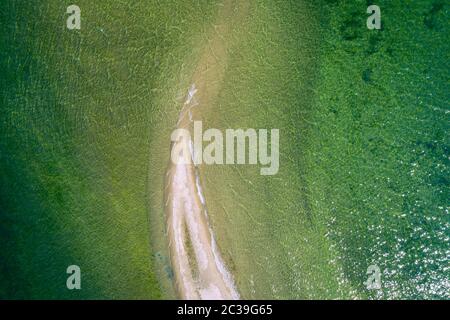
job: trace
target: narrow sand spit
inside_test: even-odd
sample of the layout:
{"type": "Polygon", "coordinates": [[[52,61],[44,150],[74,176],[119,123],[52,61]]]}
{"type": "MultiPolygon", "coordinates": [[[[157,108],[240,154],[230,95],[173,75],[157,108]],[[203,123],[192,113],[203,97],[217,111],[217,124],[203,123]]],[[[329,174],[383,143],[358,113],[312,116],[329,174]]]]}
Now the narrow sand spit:
{"type": "MultiPolygon", "coordinates": [[[[209,222],[206,204],[207,200],[203,195],[199,173],[200,168],[192,164],[176,164],[171,162],[167,171],[166,194],[167,230],[169,242],[172,266],[174,271],[177,291],[182,299],[240,299],[232,276],[225,264],[217,247],[213,232],[209,222]]],[[[226,1],[220,10],[218,21],[207,42],[192,80],[193,84],[189,90],[178,119],[177,128],[183,128],[192,131],[192,124],[194,120],[201,120],[202,113],[213,107],[212,105],[217,96],[224,72],[227,58],[224,37],[228,31],[231,23],[236,23],[239,16],[243,14],[244,9],[239,1],[226,1]]],[[[172,148],[181,143],[186,143],[188,148],[192,151],[192,141],[185,141],[181,140],[173,143],[172,148]]]]}
{"type": "MultiPolygon", "coordinates": [[[[238,299],[239,295],[235,287],[234,282],[223,261],[218,250],[212,230],[209,224],[205,198],[202,192],[198,169],[193,163],[189,164],[180,163],[171,165],[168,173],[168,188],[169,192],[167,205],[168,217],[168,232],[172,262],[176,279],[178,292],[183,299],[238,299]]],[[[179,127],[190,122],[192,115],[190,108],[196,106],[196,101],[193,97],[196,91],[194,84],[190,90],[179,119],[179,127]]],[[[192,141],[181,140],[174,143],[172,147],[186,142],[186,149],[192,150],[192,141]]]]}

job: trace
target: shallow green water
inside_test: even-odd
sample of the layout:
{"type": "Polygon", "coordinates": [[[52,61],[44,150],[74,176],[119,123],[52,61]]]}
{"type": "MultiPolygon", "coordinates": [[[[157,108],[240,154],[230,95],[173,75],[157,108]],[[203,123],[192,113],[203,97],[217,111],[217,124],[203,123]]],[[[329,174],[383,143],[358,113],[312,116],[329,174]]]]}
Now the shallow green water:
{"type": "Polygon", "coordinates": [[[237,277],[238,285],[246,297],[257,298],[448,298],[449,287],[448,150],[448,51],[448,7],[430,1],[416,2],[410,6],[388,2],[379,2],[383,12],[383,30],[371,32],[365,28],[366,1],[331,1],[325,6],[294,2],[255,4],[253,19],[234,31],[244,39],[230,50],[232,58],[216,113],[205,118],[210,126],[220,128],[280,128],[281,169],[275,177],[260,177],[258,169],[243,166],[227,167],[203,167],[206,199],[215,199],[209,205],[219,242],[237,277]],[[382,290],[368,290],[365,283],[368,279],[367,270],[373,264],[381,270],[382,290]]]}
{"type": "MultiPolygon", "coordinates": [[[[203,188],[220,249],[233,273],[244,298],[449,298],[449,153],[449,8],[443,1],[421,0],[407,6],[399,1],[377,1],[382,10],[382,30],[370,31],[365,27],[367,1],[254,1],[243,24],[235,26],[226,40],[230,43],[226,74],[214,113],[204,115],[204,126],[219,128],[280,128],[280,174],[263,178],[255,166],[202,166],[203,188]],[[382,290],[367,290],[365,283],[369,265],[377,265],[381,271],[382,290]]],[[[83,16],[82,31],[68,31],[65,27],[65,8],[72,3],[48,1],[30,2],[7,1],[0,12],[2,24],[0,63],[1,76],[0,141],[0,298],[155,298],[174,297],[170,287],[171,273],[164,240],[163,184],[171,133],[206,31],[213,28],[217,3],[208,1],[173,1],[107,2],[79,0],[83,16]],[[82,291],[74,292],[66,290],[66,267],[77,263],[82,269],[82,291]]]]}
{"type": "Polygon", "coordinates": [[[165,298],[154,273],[154,257],[150,239],[148,171],[150,154],[160,152],[150,149],[152,130],[165,110],[155,103],[157,94],[164,88],[167,79],[179,74],[189,32],[196,34],[211,14],[211,7],[205,3],[184,4],[177,1],[108,2],[80,0],[76,2],[82,10],[82,30],[72,31],[66,29],[66,8],[72,1],[9,1],[2,3],[1,16],[2,25],[0,63],[1,76],[0,141],[0,298],[165,298]],[[82,275],[82,291],[69,291],[66,287],[66,268],[72,264],[80,265],[82,275]]]}
{"type": "Polygon", "coordinates": [[[360,292],[366,294],[362,282],[368,277],[362,272],[371,264],[377,264],[382,271],[382,293],[370,292],[367,296],[382,298],[449,298],[449,219],[448,210],[449,188],[449,119],[448,110],[449,92],[448,88],[449,70],[449,7],[438,1],[417,1],[408,6],[402,3],[385,1],[377,4],[384,8],[383,27],[380,33],[352,32],[352,24],[364,22],[355,11],[365,6],[364,2],[359,6],[346,1],[331,7],[334,13],[330,18],[331,32],[324,36],[326,43],[314,113],[311,118],[311,153],[307,156],[311,167],[311,183],[322,180],[324,197],[316,199],[319,204],[316,209],[330,214],[328,237],[339,251],[337,262],[343,266],[342,272],[360,292]],[[336,11],[345,13],[337,18],[336,11]]]}

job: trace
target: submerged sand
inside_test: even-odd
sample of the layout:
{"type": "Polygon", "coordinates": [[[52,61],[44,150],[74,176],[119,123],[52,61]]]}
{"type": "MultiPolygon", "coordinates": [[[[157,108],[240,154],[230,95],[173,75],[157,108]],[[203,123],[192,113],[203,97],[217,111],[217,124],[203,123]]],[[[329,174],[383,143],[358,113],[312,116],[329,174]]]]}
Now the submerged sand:
{"type": "MultiPolygon", "coordinates": [[[[167,171],[166,198],[167,230],[169,241],[171,260],[174,273],[177,291],[182,299],[239,299],[239,294],[231,274],[227,268],[217,246],[213,231],[209,222],[207,207],[207,200],[203,195],[199,173],[200,168],[191,163],[185,164],[171,162],[167,171]]],[[[219,91],[219,87],[225,71],[227,54],[224,37],[230,27],[230,23],[236,23],[239,16],[244,14],[245,9],[239,1],[225,1],[224,6],[220,9],[218,21],[200,58],[198,66],[192,79],[193,83],[188,92],[177,122],[177,128],[192,130],[193,120],[201,120],[202,112],[212,107],[219,91]]],[[[180,140],[172,144],[172,149],[181,143],[186,143],[189,149],[193,142],[180,140]]]]}

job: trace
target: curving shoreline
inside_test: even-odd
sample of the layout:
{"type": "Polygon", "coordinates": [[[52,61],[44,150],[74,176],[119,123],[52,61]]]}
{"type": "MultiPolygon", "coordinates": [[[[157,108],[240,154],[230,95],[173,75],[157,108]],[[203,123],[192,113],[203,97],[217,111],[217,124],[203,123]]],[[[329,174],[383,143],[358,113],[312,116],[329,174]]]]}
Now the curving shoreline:
{"type": "MultiPolygon", "coordinates": [[[[171,162],[167,171],[166,192],[167,237],[168,236],[172,266],[175,277],[175,285],[179,295],[183,299],[239,299],[240,297],[232,276],[225,264],[219,251],[209,220],[205,197],[202,192],[201,182],[199,172],[200,168],[191,163],[185,164],[171,162]]],[[[239,2],[231,1],[225,1],[223,6],[219,10],[217,23],[214,27],[202,54],[192,79],[192,85],[188,91],[185,101],[179,115],[176,128],[191,130],[193,121],[201,118],[202,112],[212,108],[219,91],[219,87],[224,75],[227,57],[224,37],[236,17],[235,12],[239,11],[239,17],[245,12],[239,2]]],[[[178,140],[172,144],[171,149],[182,143],[188,144],[186,150],[192,150],[192,141],[178,140]]]]}
{"type": "MultiPolygon", "coordinates": [[[[232,276],[225,265],[221,256],[211,227],[209,223],[205,197],[202,192],[201,183],[197,168],[193,162],[188,164],[170,163],[167,175],[166,198],[167,228],[172,266],[174,271],[176,288],[180,297],[184,299],[240,299],[232,276]]],[[[212,100],[218,95],[218,85],[223,77],[226,60],[226,50],[222,37],[229,27],[228,18],[232,16],[234,1],[226,1],[224,6],[220,9],[218,23],[202,55],[192,80],[193,84],[188,91],[186,99],[180,112],[176,127],[191,130],[193,120],[201,117],[201,110],[212,106],[212,100]]],[[[186,144],[184,150],[192,150],[192,141],[186,141],[181,139],[171,145],[171,149],[182,143],[186,144]]]]}
{"type": "MultiPolygon", "coordinates": [[[[176,280],[176,285],[178,292],[183,299],[239,299],[239,295],[231,275],[227,269],[220,254],[210,225],[204,196],[202,192],[198,169],[193,163],[188,164],[174,163],[170,167],[167,173],[168,177],[168,196],[167,209],[168,215],[167,224],[172,262],[176,280]]],[[[187,126],[191,120],[186,120],[185,115],[193,105],[191,101],[192,96],[188,96],[180,116],[179,126],[187,126]]],[[[173,144],[172,149],[178,144],[193,142],[180,140],[173,144]]]]}

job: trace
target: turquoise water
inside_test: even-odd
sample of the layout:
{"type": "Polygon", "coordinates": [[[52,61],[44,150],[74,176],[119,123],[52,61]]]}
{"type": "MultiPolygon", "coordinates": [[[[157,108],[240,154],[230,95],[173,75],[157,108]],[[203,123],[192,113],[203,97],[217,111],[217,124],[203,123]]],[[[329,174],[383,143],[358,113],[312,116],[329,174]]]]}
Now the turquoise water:
{"type": "Polygon", "coordinates": [[[367,277],[362,271],[372,264],[378,265],[382,272],[383,290],[369,292],[368,296],[379,298],[449,298],[449,235],[449,119],[449,7],[441,1],[417,1],[409,5],[399,2],[381,1],[383,28],[378,32],[367,32],[363,29],[353,27],[365,23],[358,13],[366,6],[365,2],[340,1],[328,6],[333,12],[329,21],[332,30],[325,32],[323,65],[315,110],[311,118],[313,139],[318,144],[310,147],[315,151],[310,156],[313,168],[327,185],[322,202],[326,203],[321,208],[330,212],[329,237],[339,252],[337,263],[342,262],[344,275],[356,284],[360,291],[364,293],[363,283],[367,277]]]}

